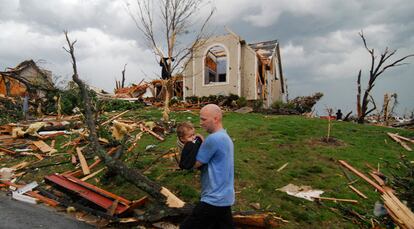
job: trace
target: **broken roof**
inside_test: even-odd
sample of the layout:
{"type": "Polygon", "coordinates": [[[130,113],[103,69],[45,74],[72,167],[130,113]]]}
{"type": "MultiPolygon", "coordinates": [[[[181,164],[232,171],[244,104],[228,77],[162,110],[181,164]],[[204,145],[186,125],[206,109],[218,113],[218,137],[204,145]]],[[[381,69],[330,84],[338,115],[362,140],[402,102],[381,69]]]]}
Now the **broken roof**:
{"type": "Polygon", "coordinates": [[[269,59],[275,51],[275,47],[276,48],[278,44],[277,40],[270,40],[272,41],[267,41],[256,43],[248,44],[252,49],[262,57],[264,57],[269,59]]]}
{"type": "Polygon", "coordinates": [[[0,75],[8,76],[22,82],[27,85],[28,84],[35,86],[40,87],[39,89],[49,90],[53,90],[54,88],[51,71],[39,68],[36,63],[32,60],[25,60],[13,68],[8,67],[5,72],[1,72],[0,70],[0,75]],[[26,78],[22,75],[23,71],[31,67],[36,70],[38,74],[36,74],[35,80],[32,78],[26,78]]]}

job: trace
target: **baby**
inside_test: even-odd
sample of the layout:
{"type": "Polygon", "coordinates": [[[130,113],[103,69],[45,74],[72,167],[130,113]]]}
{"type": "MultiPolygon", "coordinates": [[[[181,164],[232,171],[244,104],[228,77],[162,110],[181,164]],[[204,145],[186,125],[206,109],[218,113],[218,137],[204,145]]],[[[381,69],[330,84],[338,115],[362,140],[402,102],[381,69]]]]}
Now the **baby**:
{"type": "Polygon", "coordinates": [[[180,168],[190,170],[192,169],[196,161],[196,157],[200,146],[204,138],[200,135],[195,133],[195,128],[191,122],[183,122],[177,125],[177,138],[178,136],[177,145],[181,151],[181,155],[179,165],[180,168]]]}

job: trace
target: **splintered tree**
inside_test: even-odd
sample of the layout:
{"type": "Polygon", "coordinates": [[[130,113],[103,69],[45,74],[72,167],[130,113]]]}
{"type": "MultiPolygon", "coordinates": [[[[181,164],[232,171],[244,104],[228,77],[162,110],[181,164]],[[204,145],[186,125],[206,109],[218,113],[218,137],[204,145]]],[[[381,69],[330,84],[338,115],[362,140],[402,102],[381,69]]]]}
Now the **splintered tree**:
{"type": "MultiPolygon", "coordinates": [[[[182,204],[176,196],[160,185],[144,176],[138,169],[128,167],[121,161],[108,155],[101,145],[99,144],[95,118],[94,117],[94,112],[92,108],[91,99],[89,96],[87,85],[79,78],[76,61],[74,45],[76,44],[76,40],[71,42],[66,31],[65,30],[65,35],[68,46],[68,48],[63,48],[70,54],[71,58],[73,71],[72,79],[79,87],[81,97],[84,102],[84,112],[85,120],[89,133],[89,140],[92,151],[103,161],[110,171],[115,172],[121,176],[127,181],[149,194],[154,201],[155,208],[147,214],[149,214],[146,220],[155,220],[169,215],[186,214],[189,208],[183,208],[182,204]]],[[[115,154],[122,155],[124,147],[121,147],[119,152],[115,154]]]]}
{"type": "Polygon", "coordinates": [[[162,87],[164,91],[165,99],[163,117],[166,122],[169,118],[169,101],[172,96],[174,83],[172,79],[173,74],[181,73],[183,62],[191,56],[194,50],[200,47],[206,39],[206,35],[204,33],[206,25],[214,13],[213,7],[207,16],[201,23],[201,27],[195,30],[192,42],[187,45],[183,44],[183,37],[191,34],[192,27],[197,24],[197,15],[200,11],[200,7],[204,5],[205,0],[137,0],[137,4],[138,8],[136,14],[130,11],[130,15],[134,21],[137,27],[147,42],[147,46],[152,50],[155,55],[157,63],[162,67],[162,87]]]}
{"type": "Polygon", "coordinates": [[[396,54],[397,50],[389,50],[387,46],[384,51],[380,55],[379,60],[378,60],[373,48],[372,49],[368,48],[366,40],[362,31],[359,34],[364,44],[365,49],[368,51],[371,57],[371,64],[369,74],[368,82],[362,98],[361,89],[361,75],[362,71],[360,70],[358,74],[357,83],[357,107],[358,123],[364,123],[365,117],[377,108],[374,100],[371,94],[371,91],[375,85],[375,83],[379,76],[384,73],[387,69],[403,65],[402,61],[410,57],[414,57],[414,54],[407,55],[392,62],[388,59],[396,54]],[[373,104],[371,108],[369,108],[369,104],[373,104]]]}

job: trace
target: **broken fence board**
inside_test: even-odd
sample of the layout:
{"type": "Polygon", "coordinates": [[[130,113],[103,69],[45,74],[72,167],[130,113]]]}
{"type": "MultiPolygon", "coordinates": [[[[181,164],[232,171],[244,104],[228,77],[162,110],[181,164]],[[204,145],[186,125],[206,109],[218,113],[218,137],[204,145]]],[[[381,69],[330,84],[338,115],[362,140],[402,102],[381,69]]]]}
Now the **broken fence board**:
{"type": "Polygon", "coordinates": [[[86,160],[80,148],[78,146],[76,149],[79,161],[81,165],[82,170],[84,175],[86,175],[90,174],[90,170],[86,160]]]}

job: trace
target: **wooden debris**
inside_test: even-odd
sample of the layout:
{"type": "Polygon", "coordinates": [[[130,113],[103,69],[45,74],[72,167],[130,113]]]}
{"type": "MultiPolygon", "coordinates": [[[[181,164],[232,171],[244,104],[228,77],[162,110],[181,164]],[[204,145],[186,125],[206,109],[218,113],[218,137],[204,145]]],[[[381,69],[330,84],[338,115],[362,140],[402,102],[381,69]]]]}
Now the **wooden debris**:
{"type": "Polygon", "coordinates": [[[160,192],[163,195],[167,198],[166,204],[170,207],[173,208],[180,208],[184,206],[185,204],[185,202],[180,199],[176,196],[170,191],[167,188],[163,187],[162,188],[160,192]]]}
{"type": "Polygon", "coordinates": [[[90,170],[86,160],[80,148],[78,146],[76,149],[80,164],[81,164],[81,167],[84,175],[86,175],[90,174],[90,170]]]}
{"type": "Polygon", "coordinates": [[[398,224],[401,228],[406,229],[414,229],[414,216],[413,212],[398,199],[392,192],[388,191],[387,191],[381,196],[384,201],[384,204],[394,222],[398,224]]]}
{"type": "Polygon", "coordinates": [[[274,215],[268,213],[246,214],[239,214],[235,213],[237,214],[233,214],[233,220],[235,224],[242,227],[243,228],[248,228],[252,227],[257,228],[275,228],[280,226],[280,221],[285,223],[289,222],[279,217],[273,216],[274,215]]]}
{"type": "Polygon", "coordinates": [[[109,123],[115,119],[119,117],[120,117],[130,111],[128,110],[125,111],[119,114],[112,117],[106,121],[100,124],[100,126],[101,126],[105,125],[109,123]]]}
{"type": "Polygon", "coordinates": [[[96,171],[93,173],[89,174],[89,175],[82,178],[79,180],[85,181],[95,176],[107,168],[101,168],[100,170],[96,171]]]}
{"type": "Polygon", "coordinates": [[[25,161],[23,162],[22,162],[11,167],[9,167],[17,171],[18,170],[22,169],[26,167],[31,163],[25,161]]]}
{"type": "Polygon", "coordinates": [[[33,155],[40,160],[43,160],[45,158],[40,155],[41,154],[34,153],[33,155]]]}
{"type": "Polygon", "coordinates": [[[277,172],[279,172],[283,170],[289,163],[288,162],[283,165],[278,169],[277,168],[277,172]]]}
{"type": "Polygon", "coordinates": [[[357,200],[345,199],[341,199],[326,197],[310,197],[317,200],[328,200],[336,202],[347,202],[351,203],[356,204],[359,202],[357,200]]]}
{"type": "Polygon", "coordinates": [[[32,144],[38,148],[42,153],[49,153],[55,151],[57,150],[55,150],[43,141],[41,140],[37,141],[33,141],[32,144]]]}
{"type": "Polygon", "coordinates": [[[147,132],[157,138],[158,140],[163,141],[164,141],[164,138],[160,136],[148,128],[146,127],[142,124],[140,124],[140,126],[141,130],[147,132]]]}
{"type": "Polygon", "coordinates": [[[388,131],[387,135],[392,138],[392,139],[398,143],[404,148],[408,151],[412,151],[412,149],[404,142],[397,137],[396,134],[390,133],[388,131]]]}
{"type": "Polygon", "coordinates": [[[373,173],[369,173],[369,174],[373,179],[374,177],[374,179],[379,185],[384,186],[385,186],[385,184],[384,180],[383,180],[377,175],[373,173]]]}
{"type": "Polygon", "coordinates": [[[119,202],[118,199],[115,199],[111,206],[110,207],[107,211],[107,214],[111,216],[113,216],[117,207],[119,202]]]}
{"type": "Polygon", "coordinates": [[[16,153],[17,152],[1,147],[0,146],[0,151],[3,152],[4,152],[10,155],[15,155],[16,153]]]}
{"type": "Polygon", "coordinates": [[[369,198],[360,191],[353,186],[351,185],[349,185],[347,186],[361,197],[365,199],[369,198]]]}
{"type": "Polygon", "coordinates": [[[365,175],[354,168],[346,162],[342,160],[338,160],[339,163],[343,166],[363,179],[374,187],[379,191],[382,193],[384,193],[384,189],[379,185],[370,179],[365,175]]]}

